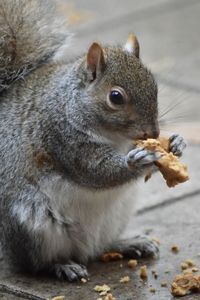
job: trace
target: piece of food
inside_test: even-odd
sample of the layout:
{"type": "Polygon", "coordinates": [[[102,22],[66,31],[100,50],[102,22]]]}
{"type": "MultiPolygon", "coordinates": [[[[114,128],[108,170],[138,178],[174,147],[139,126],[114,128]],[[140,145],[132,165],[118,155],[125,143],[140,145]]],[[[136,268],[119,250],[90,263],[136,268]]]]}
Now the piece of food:
{"type": "Polygon", "coordinates": [[[158,274],[156,270],[154,268],[151,272],[155,279],[157,279],[158,278],[158,274]]]}
{"type": "Polygon", "coordinates": [[[65,296],[57,296],[55,297],[54,297],[50,300],[64,300],[65,298],[65,296]]]}
{"type": "Polygon", "coordinates": [[[160,283],[161,287],[167,287],[167,282],[163,281],[160,283]]]}
{"type": "MultiPolygon", "coordinates": [[[[158,140],[154,139],[140,140],[137,141],[137,145],[138,147],[142,147],[151,151],[157,152],[161,152],[162,156],[159,160],[155,162],[155,164],[159,169],[167,183],[168,187],[173,187],[178,184],[186,181],[190,178],[189,177],[186,165],[182,164],[176,156],[171,152],[169,152],[169,140],[164,138],[162,138],[158,140]]],[[[148,176],[149,178],[149,173],[148,176]]]]}
{"type": "Polygon", "coordinates": [[[140,278],[144,280],[148,278],[147,267],[145,264],[144,266],[141,266],[140,269],[139,273],[140,271],[140,278]]]}
{"type": "Polygon", "coordinates": [[[107,292],[111,290],[109,286],[105,284],[103,285],[99,286],[101,285],[96,285],[94,288],[95,291],[100,293],[103,292],[107,292]]]}
{"type": "Polygon", "coordinates": [[[187,273],[189,274],[183,274],[177,275],[172,283],[171,287],[171,291],[174,296],[184,296],[192,292],[200,292],[200,275],[195,275],[191,273],[187,273]]]}
{"type": "Polygon", "coordinates": [[[196,267],[196,265],[192,259],[189,259],[185,260],[185,262],[188,266],[189,267],[196,267]]]}
{"type": "Polygon", "coordinates": [[[156,289],[152,287],[150,289],[149,287],[149,291],[152,293],[155,293],[156,291],[156,289]]]}
{"type": "Polygon", "coordinates": [[[130,277],[129,276],[125,276],[120,279],[120,283],[126,283],[130,281],[130,277]]]}
{"type": "Polygon", "coordinates": [[[87,279],[83,278],[81,278],[81,282],[83,283],[87,283],[87,279]]]}
{"type": "Polygon", "coordinates": [[[101,261],[106,262],[115,261],[123,259],[123,255],[121,253],[117,252],[107,252],[109,253],[105,253],[101,256],[100,260],[101,258],[101,261]]]}
{"type": "Polygon", "coordinates": [[[173,245],[171,248],[171,251],[174,253],[178,253],[180,250],[178,246],[177,245],[173,245]]]}
{"type": "Polygon", "coordinates": [[[106,300],[116,300],[115,296],[114,298],[113,295],[111,293],[107,294],[107,296],[103,299],[106,300]]]}
{"type": "MultiPolygon", "coordinates": [[[[192,261],[194,260],[189,259],[185,260],[185,261],[181,263],[181,269],[183,270],[192,269],[190,268],[195,268],[196,266],[196,264],[192,261]]],[[[192,273],[192,270],[191,271],[192,273]]]]}
{"type": "Polygon", "coordinates": [[[132,269],[136,267],[138,263],[137,261],[138,260],[133,259],[129,260],[127,264],[129,268],[133,268],[132,269]]]}

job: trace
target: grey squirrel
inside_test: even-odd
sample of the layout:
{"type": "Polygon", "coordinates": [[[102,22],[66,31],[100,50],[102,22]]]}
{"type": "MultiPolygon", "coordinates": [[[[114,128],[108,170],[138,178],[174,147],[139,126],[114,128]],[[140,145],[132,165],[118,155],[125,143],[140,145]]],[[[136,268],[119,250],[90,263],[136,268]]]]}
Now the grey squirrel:
{"type": "MultiPolygon", "coordinates": [[[[102,253],[111,249],[122,252],[126,257],[151,257],[158,254],[158,249],[155,243],[144,236],[122,238],[123,232],[132,214],[134,181],[146,172],[160,156],[144,149],[134,149],[133,140],[159,136],[158,117],[157,86],[152,74],[142,63],[139,57],[139,44],[136,37],[131,35],[124,47],[103,47],[97,43],[93,43],[86,54],[70,63],[62,62],[62,54],[69,43],[70,35],[61,16],[57,13],[51,1],[35,0],[0,0],[0,218],[1,240],[5,257],[13,268],[34,273],[43,271],[71,281],[87,276],[86,265],[88,261],[96,258],[102,253]]],[[[180,136],[174,134],[171,138],[171,151],[180,156],[185,144],[180,136]]]]}

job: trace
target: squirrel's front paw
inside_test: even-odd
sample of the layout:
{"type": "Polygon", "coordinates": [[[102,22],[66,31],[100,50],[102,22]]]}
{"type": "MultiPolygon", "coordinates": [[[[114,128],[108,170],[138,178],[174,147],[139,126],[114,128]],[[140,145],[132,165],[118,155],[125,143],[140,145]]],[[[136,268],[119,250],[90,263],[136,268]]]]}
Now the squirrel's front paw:
{"type": "Polygon", "coordinates": [[[137,148],[135,149],[130,151],[127,156],[127,164],[130,170],[134,169],[136,167],[145,166],[153,163],[161,158],[162,154],[158,152],[154,152],[141,148],[137,148]]]}
{"type": "Polygon", "coordinates": [[[179,157],[182,156],[183,151],[186,147],[186,144],[184,140],[181,136],[177,134],[173,134],[170,138],[170,151],[175,155],[179,157]]]}

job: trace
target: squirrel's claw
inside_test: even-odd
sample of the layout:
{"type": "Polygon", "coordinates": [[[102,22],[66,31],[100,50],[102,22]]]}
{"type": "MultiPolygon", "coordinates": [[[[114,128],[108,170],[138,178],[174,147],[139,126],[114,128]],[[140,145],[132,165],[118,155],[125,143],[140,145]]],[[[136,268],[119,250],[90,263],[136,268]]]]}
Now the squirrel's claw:
{"type": "Polygon", "coordinates": [[[137,148],[135,149],[130,151],[127,156],[127,163],[130,168],[132,167],[146,165],[151,164],[158,160],[162,157],[162,154],[158,152],[155,152],[151,151],[141,148],[137,148]]]}
{"type": "Polygon", "coordinates": [[[170,137],[169,141],[170,139],[170,151],[175,155],[179,157],[182,156],[183,151],[186,147],[186,144],[182,136],[178,135],[179,134],[174,134],[170,137]]]}

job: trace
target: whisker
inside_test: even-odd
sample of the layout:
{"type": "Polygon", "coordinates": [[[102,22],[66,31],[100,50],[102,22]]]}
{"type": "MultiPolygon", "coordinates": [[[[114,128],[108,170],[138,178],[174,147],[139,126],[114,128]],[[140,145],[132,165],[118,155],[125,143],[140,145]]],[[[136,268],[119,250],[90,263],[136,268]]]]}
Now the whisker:
{"type": "Polygon", "coordinates": [[[160,116],[160,118],[164,116],[173,110],[182,103],[182,100],[181,100],[177,102],[171,106],[166,109],[160,116]]]}

